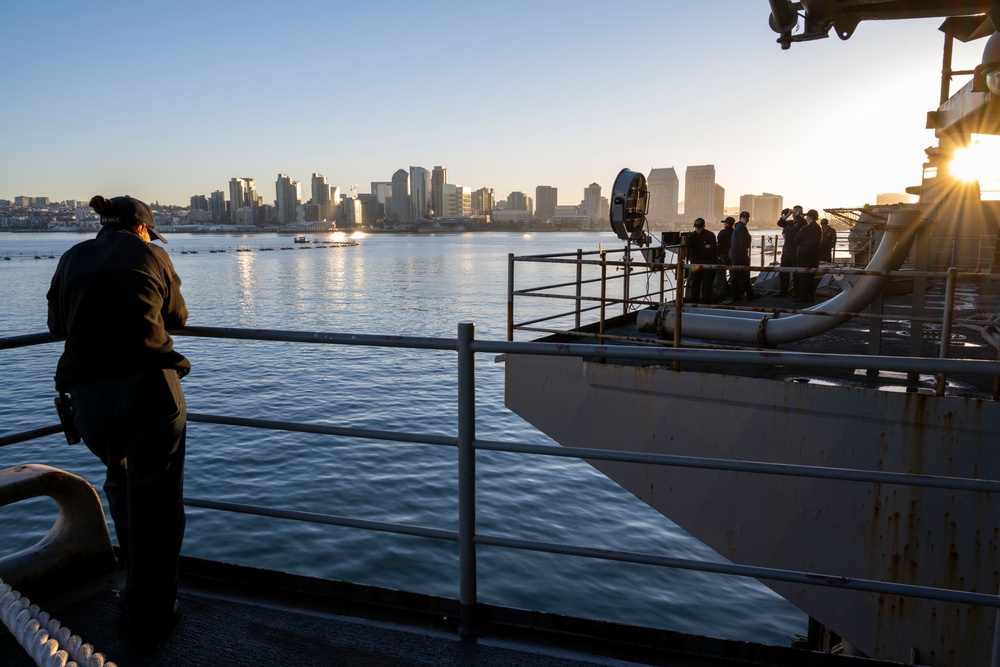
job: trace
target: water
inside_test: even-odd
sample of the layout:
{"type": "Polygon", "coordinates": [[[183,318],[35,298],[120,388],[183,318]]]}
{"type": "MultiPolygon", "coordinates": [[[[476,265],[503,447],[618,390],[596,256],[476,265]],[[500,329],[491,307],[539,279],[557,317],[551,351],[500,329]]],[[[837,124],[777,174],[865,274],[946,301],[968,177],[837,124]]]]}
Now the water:
{"type": "MultiPolygon", "coordinates": [[[[504,340],[506,327],[507,256],[621,247],[611,233],[491,234],[357,236],[358,247],[235,252],[235,247],[291,247],[291,237],[171,235],[168,250],[182,280],[192,325],[455,337],[458,322],[475,322],[477,338],[504,340]]],[[[190,412],[454,435],[457,421],[455,353],[177,337],[175,345],[194,365],[184,384],[190,412]]],[[[452,448],[256,430],[190,423],[185,496],[451,529],[457,529],[456,451],[452,448]]],[[[755,581],[573,557],[479,547],[479,596],[483,602],[612,620],[728,638],[787,644],[789,634],[805,633],[805,616],[755,581]]],[[[713,552],[584,463],[574,460],[485,452],[477,456],[477,529],[483,533],[694,558],[717,558],[713,552]]],[[[184,554],[450,597],[458,597],[457,549],[454,543],[189,508],[184,554]]],[[[71,234],[0,234],[0,264],[0,337],[45,331],[45,294],[59,254],[85,237],[71,234]]],[[[52,375],[61,346],[51,345],[1,352],[0,435],[54,423],[52,375]]],[[[477,358],[477,438],[552,445],[550,440],[503,407],[503,368],[488,354],[477,358]]],[[[100,488],[104,469],[83,446],[68,447],[60,435],[0,449],[0,467],[37,462],[73,471],[100,488]]],[[[0,508],[5,553],[36,542],[51,527],[53,503],[44,499],[0,508]]],[[[544,284],[552,265],[518,267],[518,286],[544,284]]],[[[517,318],[531,316],[529,303],[517,318]]]]}

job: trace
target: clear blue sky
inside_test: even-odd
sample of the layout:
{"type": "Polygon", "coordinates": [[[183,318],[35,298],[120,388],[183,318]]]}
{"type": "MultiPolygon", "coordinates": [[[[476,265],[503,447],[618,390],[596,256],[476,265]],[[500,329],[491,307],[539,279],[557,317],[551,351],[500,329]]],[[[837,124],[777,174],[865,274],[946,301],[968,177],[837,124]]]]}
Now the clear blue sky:
{"type": "MultiPolygon", "coordinates": [[[[599,182],[607,195],[620,168],[675,167],[682,179],[686,165],[713,163],[728,205],[737,205],[741,194],[769,191],[814,208],[858,205],[919,182],[924,147],[934,144],[933,132],[924,129],[926,112],[937,106],[941,61],[940,19],[863,23],[846,43],[834,37],[781,50],[767,24],[769,9],[766,0],[634,0],[626,4],[588,0],[408,1],[199,2],[53,1],[7,0],[0,5],[0,91],[0,197],[47,196],[55,200],[127,193],[152,202],[187,204],[190,196],[225,189],[231,176],[254,177],[266,202],[272,200],[278,172],[300,181],[307,200],[311,172],[320,172],[346,193],[354,182],[366,193],[372,180],[388,180],[399,167],[444,165],[453,184],[495,188],[498,200],[517,189],[533,196],[536,185],[557,186],[560,204],[578,204],[588,183],[599,182]]],[[[956,66],[970,68],[978,62],[982,41],[958,49],[956,66]]]]}

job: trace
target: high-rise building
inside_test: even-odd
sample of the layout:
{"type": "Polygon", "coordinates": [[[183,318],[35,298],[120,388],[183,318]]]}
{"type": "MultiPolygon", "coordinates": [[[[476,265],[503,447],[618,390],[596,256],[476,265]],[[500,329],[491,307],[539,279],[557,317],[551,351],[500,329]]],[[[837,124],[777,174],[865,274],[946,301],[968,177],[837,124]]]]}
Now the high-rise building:
{"type": "Polygon", "coordinates": [[[491,215],[493,210],[496,206],[495,194],[494,189],[485,187],[472,192],[472,216],[487,216],[491,215]]]}
{"type": "Polygon", "coordinates": [[[558,193],[557,188],[550,186],[541,186],[536,186],[537,219],[540,221],[551,221],[555,214],[556,207],[558,204],[558,193]]]}
{"type": "Polygon", "coordinates": [[[713,217],[712,221],[721,221],[724,214],[725,204],[724,205],[725,191],[723,187],[716,183],[714,187],[713,208],[713,217]]]}
{"type": "Polygon", "coordinates": [[[429,217],[429,210],[432,206],[431,201],[431,173],[426,168],[410,166],[410,219],[414,220],[418,220],[429,217]]]}
{"type": "Polygon", "coordinates": [[[190,203],[188,215],[188,221],[192,223],[201,223],[209,221],[211,218],[209,211],[208,199],[203,195],[195,195],[190,197],[190,203]]]}
{"type": "Polygon", "coordinates": [[[311,180],[311,203],[316,206],[318,211],[317,218],[320,221],[326,221],[330,220],[331,210],[330,187],[328,182],[324,175],[319,173],[313,173],[311,180]]]}
{"type": "Polygon", "coordinates": [[[740,200],[740,210],[750,212],[750,224],[762,225],[766,227],[776,223],[784,206],[783,196],[765,192],[761,195],[741,195],[740,200]]]}
{"type": "Polygon", "coordinates": [[[210,217],[213,222],[217,222],[226,216],[226,202],[224,192],[220,190],[212,191],[210,198],[210,217]]]}
{"type": "Polygon", "coordinates": [[[230,219],[237,224],[257,224],[259,219],[258,202],[255,179],[251,178],[235,178],[230,179],[230,219]]]}
{"type": "Polygon", "coordinates": [[[442,207],[440,217],[449,217],[470,216],[472,212],[471,193],[470,188],[459,185],[444,183],[441,188],[442,194],[442,207]]]}
{"type": "Polygon", "coordinates": [[[393,174],[391,192],[392,204],[392,210],[391,214],[398,223],[404,223],[410,221],[409,173],[404,169],[400,169],[393,174]]]}
{"type": "Polygon", "coordinates": [[[715,170],[714,165],[687,166],[685,177],[684,226],[689,227],[692,221],[699,217],[712,222],[715,218],[715,204],[717,195],[715,187],[715,170]]]}
{"type": "Polygon", "coordinates": [[[440,215],[442,208],[442,188],[447,180],[447,170],[440,166],[433,167],[431,185],[431,205],[436,215],[440,215]]]}
{"type": "Polygon", "coordinates": [[[651,170],[647,179],[647,185],[649,193],[649,202],[647,214],[647,220],[651,231],[668,231],[676,229],[677,225],[679,198],[679,180],[674,168],[655,168],[651,170]]]}
{"type": "Polygon", "coordinates": [[[297,211],[300,201],[300,183],[291,179],[287,174],[279,174],[276,180],[275,186],[276,190],[276,200],[277,222],[280,224],[289,224],[294,223],[297,219],[297,211]]]}
{"type": "Polygon", "coordinates": [[[391,182],[371,182],[371,194],[375,195],[377,201],[383,208],[383,216],[390,212],[386,206],[387,202],[391,197],[391,182]]]}
{"type": "Polygon", "coordinates": [[[526,196],[523,192],[516,191],[509,194],[506,200],[506,210],[511,210],[526,211],[530,212],[528,202],[530,198],[526,196]]]}

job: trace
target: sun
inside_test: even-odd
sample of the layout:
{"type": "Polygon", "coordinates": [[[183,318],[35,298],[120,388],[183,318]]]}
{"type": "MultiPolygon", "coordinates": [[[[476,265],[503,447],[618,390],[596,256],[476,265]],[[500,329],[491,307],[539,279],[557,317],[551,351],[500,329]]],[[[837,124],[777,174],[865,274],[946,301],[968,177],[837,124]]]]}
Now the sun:
{"type": "Polygon", "coordinates": [[[986,197],[988,193],[995,196],[1000,193],[1000,137],[992,135],[974,135],[967,148],[956,150],[949,164],[949,170],[952,176],[960,180],[969,182],[978,181],[984,198],[994,198],[986,197]]]}

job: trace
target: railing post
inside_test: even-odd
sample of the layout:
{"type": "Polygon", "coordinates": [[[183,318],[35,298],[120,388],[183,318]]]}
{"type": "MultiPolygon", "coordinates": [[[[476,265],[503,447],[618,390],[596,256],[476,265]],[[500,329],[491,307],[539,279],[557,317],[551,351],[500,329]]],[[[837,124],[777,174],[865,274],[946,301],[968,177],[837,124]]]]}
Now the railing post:
{"type": "MultiPolygon", "coordinates": [[[[939,358],[943,359],[948,358],[952,325],[955,296],[957,273],[957,267],[949,267],[947,276],[944,307],[942,320],[941,339],[939,358]]],[[[936,395],[943,396],[945,392],[946,375],[940,372],[937,376],[936,389],[936,395]]]]}
{"type": "MultiPolygon", "coordinates": [[[[681,343],[682,313],[684,298],[684,264],[686,260],[686,253],[683,246],[679,246],[677,252],[677,259],[675,281],[675,315],[673,347],[678,348],[681,343]]],[[[674,371],[680,371],[680,365],[678,361],[674,361],[672,367],[674,371]]]]}
{"type": "Polygon", "coordinates": [[[579,330],[581,326],[581,310],[582,304],[581,300],[582,292],[582,249],[577,248],[576,280],[576,296],[575,329],[579,330]]]}
{"type": "Polygon", "coordinates": [[[508,253],[508,275],[507,298],[507,341],[513,341],[514,319],[514,253],[508,253]]]}
{"type": "Polygon", "coordinates": [[[624,258],[623,295],[622,303],[623,311],[622,316],[627,316],[629,304],[629,284],[631,269],[631,257],[630,250],[631,246],[630,242],[625,251],[624,258]]]}
{"type": "Polygon", "coordinates": [[[606,254],[602,248],[600,252],[601,262],[601,275],[600,300],[599,342],[603,345],[604,341],[606,310],[606,297],[607,287],[606,283],[607,269],[607,263],[606,254]]]}
{"type": "Polygon", "coordinates": [[[458,428],[457,432],[458,456],[458,543],[460,574],[460,635],[468,636],[476,633],[477,575],[475,541],[476,519],[475,456],[474,444],[475,434],[475,355],[471,347],[475,337],[475,327],[473,323],[465,322],[458,325],[457,347],[458,355],[458,428]]]}

